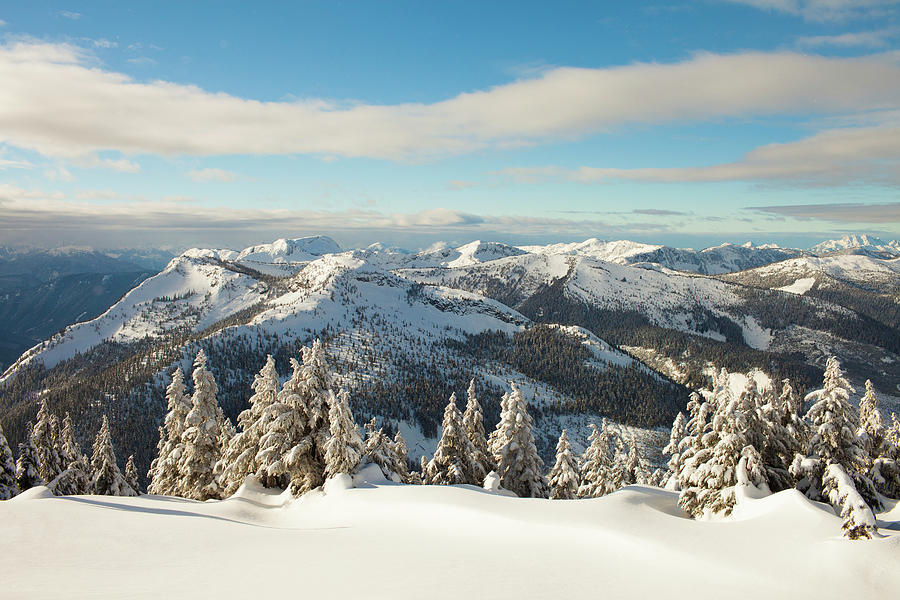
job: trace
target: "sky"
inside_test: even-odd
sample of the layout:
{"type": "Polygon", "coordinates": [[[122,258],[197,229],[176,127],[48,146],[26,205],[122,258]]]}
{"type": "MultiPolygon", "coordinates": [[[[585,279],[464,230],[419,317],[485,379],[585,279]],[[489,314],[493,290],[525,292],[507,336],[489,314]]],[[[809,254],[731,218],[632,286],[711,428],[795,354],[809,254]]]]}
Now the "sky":
{"type": "Polygon", "coordinates": [[[242,247],[279,238],[326,234],[347,248],[381,242],[413,249],[477,239],[523,244],[599,239],[625,239],[698,248],[725,242],[777,243],[800,248],[847,233],[870,233],[889,240],[900,236],[900,0],[711,0],[643,2],[409,1],[59,3],[38,0],[0,5],[0,245],[127,247],[242,247]]]}

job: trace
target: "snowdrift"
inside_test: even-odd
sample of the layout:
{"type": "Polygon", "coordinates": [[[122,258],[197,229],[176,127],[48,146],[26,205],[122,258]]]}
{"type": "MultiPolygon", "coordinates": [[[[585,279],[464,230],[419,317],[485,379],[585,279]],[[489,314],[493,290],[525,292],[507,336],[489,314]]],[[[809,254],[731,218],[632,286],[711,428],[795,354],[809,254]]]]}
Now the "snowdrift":
{"type": "Polygon", "coordinates": [[[347,477],[297,499],[248,482],[229,500],[202,503],[154,495],[134,498],[84,496],[51,497],[40,488],[0,504],[0,578],[5,598],[244,598],[248,597],[403,598],[784,598],[894,597],[900,586],[900,536],[891,529],[900,523],[881,520],[883,539],[855,543],[841,538],[841,521],[828,509],[810,502],[793,490],[743,505],[734,519],[701,523],[685,518],[677,507],[675,493],[634,485],[601,499],[568,501],[511,498],[470,486],[409,486],[356,478],[354,488],[347,477]]]}

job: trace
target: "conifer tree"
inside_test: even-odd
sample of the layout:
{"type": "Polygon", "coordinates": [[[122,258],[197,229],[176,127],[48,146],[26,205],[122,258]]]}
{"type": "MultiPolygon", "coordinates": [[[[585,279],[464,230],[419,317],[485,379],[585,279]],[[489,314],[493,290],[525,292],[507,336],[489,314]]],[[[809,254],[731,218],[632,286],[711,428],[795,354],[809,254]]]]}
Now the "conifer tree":
{"type": "Polygon", "coordinates": [[[66,468],[49,486],[55,495],[78,495],[90,493],[90,487],[91,474],[87,459],[83,454],[75,438],[74,427],[68,411],[63,420],[63,425],[60,435],[60,456],[66,468]]]}
{"type": "Polygon", "coordinates": [[[180,482],[181,476],[178,469],[178,464],[184,449],[182,438],[185,428],[185,421],[188,413],[191,409],[191,403],[190,398],[185,396],[184,374],[180,368],[176,368],[172,375],[172,380],[166,389],[167,413],[164,419],[164,427],[159,427],[158,455],[152,462],[148,475],[151,481],[148,487],[148,494],[174,495],[180,482]]]}
{"type": "Polygon", "coordinates": [[[7,440],[2,429],[2,425],[0,425],[0,500],[6,500],[13,497],[18,493],[18,487],[16,481],[16,466],[15,461],[7,440]]]}
{"type": "Polygon", "coordinates": [[[476,397],[475,390],[475,382],[474,377],[470,382],[467,392],[467,403],[463,418],[463,424],[466,434],[472,445],[474,459],[478,467],[477,476],[479,486],[483,483],[484,477],[490,472],[496,469],[492,454],[489,448],[484,428],[482,408],[476,397]]]}
{"type": "Polygon", "coordinates": [[[450,398],[445,408],[442,426],[442,433],[433,457],[428,464],[423,476],[425,483],[442,485],[465,484],[480,485],[483,481],[484,477],[481,466],[476,460],[474,447],[468,437],[463,424],[461,415],[456,404],[455,392],[450,398]]]}
{"type": "Polygon", "coordinates": [[[397,450],[390,438],[384,433],[382,428],[378,428],[374,417],[365,426],[367,434],[364,452],[364,460],[378,465],[386,478],[393,481],[402,482],[404,477],[401,472],[405,470],[405,464],[401,467],[397,450]]]}
{"type": "Polygon", "coordinates": [[[614,459],[611,450],[612,436],[607,419],[603,418],[600,429],[594,424],[590,424],[592,431],[588,438],[589,444],[582,458],[581,473],[581,485],[578,491],[578,496],[582,498],[593,498],[600,497],[614,490],[612,485],[611,474],[614,459]]]}
{"type": "Polygon", "coordinates": [[[880,504],[871,481],[868,477],[866,464],[868,455],[856,431],[858,420],[850,401],[850,394],[854,391],[844,376],[837,359],[833,357],[827,361],[823,387],[808,394],[807,399],[816,400],[807,413],[813,427],[807,456],[796,455],[790,470],[798,481],[797,487],[813,500],[832,500],[836,498],[835,485],[843,480],[835,475],[826,479],[826,470],[832,465],[839,465],[855,485],[857,491],[870,506],[878,508],[880,504]]]}
{"type": "Polygon", "coordinates": [[[118,467],[114,451],[107,417],[104,415],[100,429],[94,441],[91,463],[92,470],[91,493],[95,495],[124,496],[133,496],[137,493],[129,486],[118,467]]]}
{"type": "Polygon", "coordinates": [[[871,380],[865,380],[865,392],[860,401],[859,416],[859,423],[857,434],[869,456],[869,464],[877,458],[883,454],[882,446],[885,440],[885,431],[883,419],[878,406],[877,397],[871,380]]]}
{"type": "Polygon", "coordinates": [[[181,438],[183,446],[178,463],[180,478],[173,491],[179,496],[203,501],[222,497],[222,491],[214,475],[214,467],[219,457],[220,448],[219,443],[221,432],[221,410],[218,406],[216,396],[218,389],[212,374],[207,368],[207,358],[202,348],[195,359],[193,375],[194,390],[191,399],[192,407],[185,419],[185,428],[181,438]]]}
{"type": "MultiPolygon", "coordinates": [[[[255,378],[252,387],[254,393],[249,400],[250,407],[239,414],[238,421],[241,430],[230,439],[226,447],[222,458],[215,467],[226,497],[234,494],[248,475],[255,475],[265,487],[274,487],[281,484],[280,477],[271,477],[260,466],[257,460],[259,449],[259,443],[275,413],[266,410],[278,400],[280,386],[273,356],[269,355],[265,364],[255,378]]],[[[299,363],[294,372],[299,373],[299,363]]]]}
{"type": "Polygon", "coordinates": [[[844,520],[842,527],[845,537],[855,540],[860,539],[871,539],[877,532],[877,526],[874,514],[867,502],[859,493],[853,480],[839,463],[831,463],[826,466],[823,478],[823,487],[828,493],[827,499],[844,520]]]}
{"type": "Polygon", "coordinates": [[[627,453],[622,452],[615,462],[612,475],[612,486],[615,490],[625,486],[646,482],[649,476],[645,464],[640,456],[635,438],[631,434],[629,448],[627,453]]]}
{"type": "Polygon", "coordinates": [[[136,466],[134,462],[134,456],[130,455],[127,461],[124,477],[126,482],[132,489],[135,493],[135,495],[140,495],[140,488],[138,480],[138,475],[136,466]]]}
{"type": "Polygon", "coordinates": [[[58,419],[50,413],[46,399],[42,399],[36,418],[33,430],[33,442],[37,451],[39,471],[42,479],[46,482],[52,482],[65,468],[59,455],[58,447],[59,429],[58,419]]]}
{"type": "MultiPolygon", "coordinates": [[[[674,491],[678,491],[680,487],[677,482],[677,475],[681,468],[681,442],[687,435],[687,421],[683,413],[679,411],[673,423],[668,444],[663,448],[663,454],[671,456],[668,462],[669,478],[671,482],[671,486],[667,483],[666,487],[674,491]]],[[[693,392],[692,396],[697,395],[693,392]]]]}
{"type": "Polygon", "coordinates": [[[393,446],[396,457],[396,462],[398,470],[397,474],[404,483],[421,483],[420,478],[417,482],[416,478],[409,469],[408,447],[398,428],[394,438],[393,446]]]}
{"type": "Polygon", "coordinates": [[[543,463],[537,452],[533,435],[533,421],[527,410],[527,404],[521,390],[512,382],[510,393],[506,401],[506,410],[497,426],[496,451],[495,459],[500,477],[501,486],[522,497],[547,498],[549,491],[549,486],[543,474],[543,463]]]}
{"type": "Polygon", "coordinates": [[[18,451],[19,455],[16,465],[16,484],[20,493],[37,486],[45,485],[46,483],[40,476],[38,461],[38,452],[35,446],[33,438],[33,426],[31,422],[26,423],[26,433],[23,442],[19,443],[18,451]]]}
{"type": "Polygon", "coordinates": [[[566,430],[563,429],[559,438],[557,446],[555,463],[548,475],[548,481],[551,488],[550,499],[577,499],[581,480],[576,458],[572,454],[571,447],[566,430]]]}
{"type": "Polygon", "coordinates": [[[325,477],[331,477],[338,474],[353,474],[359,466],[363,453],[363,442],[349,406],[349,395],[347,391],[342,389],[337,395],[330,393],[329,402],[330,407],[329,412],[330,434],[325,446],[325,477]]]}

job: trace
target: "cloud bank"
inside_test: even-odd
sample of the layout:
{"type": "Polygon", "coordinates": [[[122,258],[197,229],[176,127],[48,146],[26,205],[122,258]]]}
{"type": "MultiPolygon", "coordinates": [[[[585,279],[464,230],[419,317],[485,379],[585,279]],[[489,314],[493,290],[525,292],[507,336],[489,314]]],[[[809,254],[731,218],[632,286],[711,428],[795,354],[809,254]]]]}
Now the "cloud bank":
{"type": "Polygon", "coordinates": [[[665,64],[643,63],[607,68],[553,68],[533,77],[479,91],[462,93],[441,102],[386,105],[341,103],[324,99],[308,99],[295,102],[263,102],[163,81],[139,82],[123,74],[104,70],[87,51],[70,45],[15,41],[0,46],[0,79],[5,83],[0,98],[0,142],[55,157],[71,158],[104,151],[164,155],[295,154],[411,160],[469,152],[482,148],[504,148],[581,137],[628,124],[680,122],[776,114],[836,114],[900,106],[900,56],[890,53],[859,58],[830,58],[793,53],[698,54],[682,62],[665,64]]]}

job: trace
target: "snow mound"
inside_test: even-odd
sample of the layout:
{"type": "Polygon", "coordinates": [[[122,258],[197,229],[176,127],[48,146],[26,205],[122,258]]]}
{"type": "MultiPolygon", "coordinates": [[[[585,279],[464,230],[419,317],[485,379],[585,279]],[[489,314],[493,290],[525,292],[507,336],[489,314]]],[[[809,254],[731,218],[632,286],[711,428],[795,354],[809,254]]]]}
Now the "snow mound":
{"type": "Polygon", "coordinates": [[[33,500],[51,498],[55,497],[48,487],[44,486],[35,486],[15,496],[9,501],[14,502],[23,502],[33,500]]]}
{"type": "Polygon", "coordinates": [[[643,486],[630,486],[608,496],[590,500],[557,501],[503,497],[472,486],[414,486],[376,483],[331,494],[315,490],[280,507],[253,502],[273,495],[248,481],[241,495],[224,501],[201,503],[166,497],[44,497],[38,492],[0,504],[0,578],[11,598],[114,598],[126,591],[129,598],[195,598],[240,599],[261,595],[283,596],[458,599],[464,597],[505,599],[615,597],[653,597],[702,599],[779,597],[829,599],[894,597],[900,583],[900,535],[885,527],[886,538],[857,543],[841,539],[841,519],[791,491],[748,503],[741,518],[702,523],[685,518],[676,505],[677,494],[643,486]],[[262,568],[264,573],[291,573],[290,577],[241,576],[262,568]],[[403,576],[387,577],[400,566],[403,576]],[[452,564],[453,576],[443,576],[452,564]]]}

